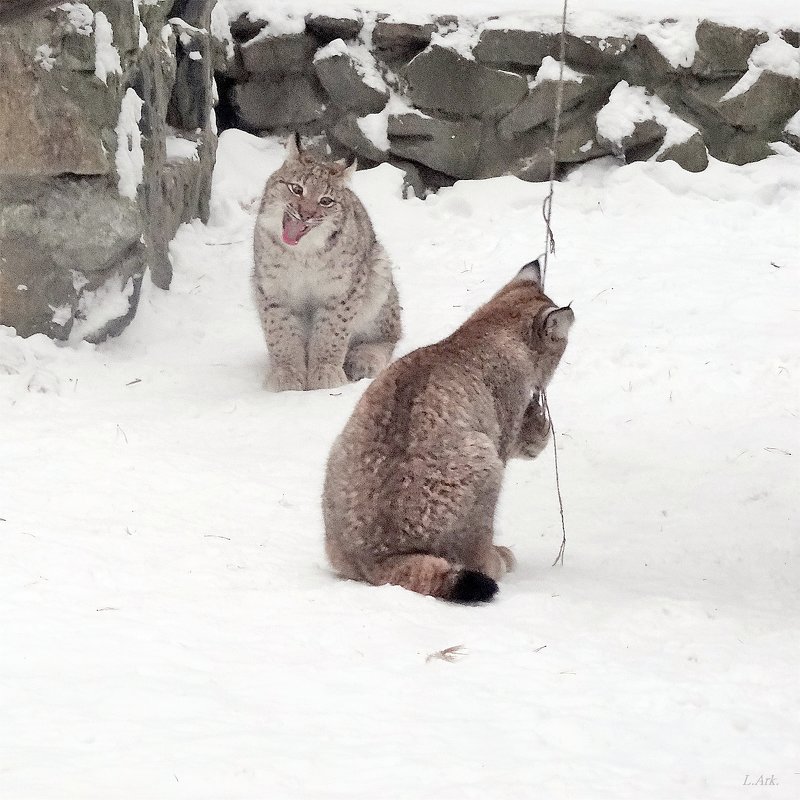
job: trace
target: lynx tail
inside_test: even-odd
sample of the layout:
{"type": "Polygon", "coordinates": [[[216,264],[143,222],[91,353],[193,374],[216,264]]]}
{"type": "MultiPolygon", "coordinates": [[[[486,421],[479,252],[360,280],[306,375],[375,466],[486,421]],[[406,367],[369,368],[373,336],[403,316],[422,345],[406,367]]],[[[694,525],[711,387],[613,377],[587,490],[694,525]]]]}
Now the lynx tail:
{"type": "Polygon", "coordinates": [[[478,571],[464,569],[454,565],[443,558],[425,554],[413,554],[393,557],[377,564],[365,571],[369,582],[375,585],[393,584],[418,593],[456,602],[467,603],[485,602],[491,600],[499,588],[493,579],[478,571]]]}

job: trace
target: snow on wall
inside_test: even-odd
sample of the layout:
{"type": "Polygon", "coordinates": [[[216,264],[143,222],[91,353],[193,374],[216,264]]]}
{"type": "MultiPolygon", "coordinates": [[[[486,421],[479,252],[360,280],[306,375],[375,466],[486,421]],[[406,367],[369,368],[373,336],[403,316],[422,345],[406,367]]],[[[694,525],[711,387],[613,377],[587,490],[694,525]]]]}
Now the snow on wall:
{"type": "Polygon", "coordinates": [[[608,103],[598,112],[596,119],[598,134],[618,147],[622,146],[623,140],[633,134],[637,123],[652,119],[665,127],[667,132],[663,141],[662,149],[687,141],[692,135],[698,132],[696,128],[674,115],[663,101],[656,96],[648,94],[643,87],[631,86],[625,81],[620,81],[611,92],[608,103]]]}
{"type": "Polygon", "coordinates": [[[118,140],[115,163],[118,176],[118,188],[121,195],[135,201],[138,186],[142,183],[144,166],[144,155],[141,144],[141,132],[139,126],[143,102],[133,88],[128,88],[122,101],[116,131],[118,140]]]}
{"type": "Polygon", "coordinates": [[[779,36],[772,33],[768,41],[756,47],[753,51],[748,61],[748,72],[722,97],[721,102],[729,100],[744,93],[752,87],[764,71],[768,71],[794,78],[800,79],[800,50],[792,46],[779,36]]]}
{"type": "Polygon", "coordinates": [[[106,84],[109,73],[121,74],[122,70],[119,52],[113,44],[113,29],[107,17],[101,10],[94,15],[96,52],[95,59],[95,75],[106,84]]]}

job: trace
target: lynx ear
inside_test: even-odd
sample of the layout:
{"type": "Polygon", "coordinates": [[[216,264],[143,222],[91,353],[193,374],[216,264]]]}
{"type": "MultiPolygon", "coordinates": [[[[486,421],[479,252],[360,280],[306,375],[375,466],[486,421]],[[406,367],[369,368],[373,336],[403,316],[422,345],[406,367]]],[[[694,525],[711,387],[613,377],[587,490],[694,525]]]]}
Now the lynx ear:
{"type": "Polygon", "coordinates": [[[302,152],[301,149],[301,145],[299,133],[295,132],[288,138],[286,147],[287,159],[289,161],[294,161],[299,160],[302,152]]]}
{"type": "Polygon", "coordinates": [[[515,277],[512,282],[515,283],[519,282],[534,283],[540,288],[542,284],[541,270],[539,260],[537,259],[522,267],[515,277]]]}
{"type": "Polygon", "coordinates": [[[545,333],[553,339],[560,340],[566,340],[570,329],[575,319],[573,311],[570,306],[554,309],[545,315],[544,328],[545,333]]]}
{"type": "Polygon", "coordinates": [[[342,175],[345,181],[349,181],[352,177],[356,171],[358,166],[357,158],[354,157],[352,163],[344,169],[342,175]]]}

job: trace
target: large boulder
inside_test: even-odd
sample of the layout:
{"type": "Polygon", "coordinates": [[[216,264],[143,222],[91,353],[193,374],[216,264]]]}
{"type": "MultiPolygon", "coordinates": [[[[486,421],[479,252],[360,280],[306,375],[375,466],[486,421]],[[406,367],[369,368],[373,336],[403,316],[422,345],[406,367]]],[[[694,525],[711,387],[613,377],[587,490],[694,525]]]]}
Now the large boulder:
{"type": "MultiPolygon", "coordinates": [[[[554,68],[547,70],[547,77],[537,78],[530,88],[526,97],[507,115],[497,124],[500,135],[509,138],[536,127],[553,119],[555,115],[559,83],[558,76],[558,63],[546,56],[542,69],[552,62],[554,68]]],[[[582,75],[565,67],[562,96],[562,111],[568,111],[589,98],[598,96],[605,90],[605,86],[595,77],[582,75]]]]}
{"type": "Polygon", "coordinates": [[[765,33],[750,29],[744,30],[733,27],[720,25],[704,19],[699,24],[696,30],[697,51],[690,69],[692,73],[705,78],[719,78],[740,75],[748,69],[748,59],[756,46],[767,41],[768,37],[765,33]]]}
{"type": "Polygon", "coordinates": [[[307,123],[321,119],[326,109],[326,98],[316,77],[303,74],[290,74],[276,76],[270,79],[260,79],[256,76],[246,83],[235,86],[234,99],[240,123],[251,131],[274,130],[281,131],[292,130],[307,123]]]}
{"type": "Polygon", "coordinates": [[[532,68],[539,67],[544,59],[554,51],[557,39],[556,35],[534,31],[487,28],[481,32],[479,40],[473,51],[475,58],[482,63],[497,67],[513,67],[532,68]]]}
{"type": "MultiPolygon", "coordinates": [[[[577,36],[568,32],[565,38],[565,62],[580,69],[595,70],[616,70],[621,68],[624,60],[633,43],[627,37],[617,36],[600,37],[588,35],[577,36]]],[[[555,59],[560,57],[560,43],[557,38],[551,44],[551,54],[555,59]]]]}
{"type": "Polygon", "coordinates": [[[353,113],[348,113],[339,119],[330,131],[330,136],[341,144],[360,159],[372,162],[384,162],[389,154],[375,145],[366,135],[359,125],[357,117],[353,113]]]}
{"type": "Polygon", "coordinates": [[[350,40],[357,37],[363,26],[363,22],[359,19],[351,17],[333,17],[326,15],[313,14],[306,18],[306,30],[312,34],[323,44],[327,44],[336,39],[350,40]]]}
{"type": "Polygon", "coordinates": [[[244,69],[249,73],[262,74],[275,73],[279,74],[303,72],[309,68],[318,43],[314,37],[306,33],[271,36],[263,32],[240,47],[244,69]]]}
{"type": "Polygon", "coordinates": [[[481,127],[479,122],[470,120],[455,122],[410,113],[390,116],[388,122],[388,132],[391,154],[415,161],[454,178],[474,178],[476,173],[481,127]]]}
{"type": "Polygon", "coordinates": [[[548,179],[550,171],[552,136],[552,130],[545,126],[525,132],[509,141],[498,136],[493,126],[484,125],[475,177],[485,178],[503,175],[512,175],[527,181],[540,181],[548,179]]]}
{"type": "Polygon", "coordinates": [[[721,117],[732,126],[745,131],[775,131],[776,127],[782,129],[789,118],[800,109],[800,78],[764,70],[760,72],[753,83],[745,91],[731,95],[736,92],[736,87],[720,99],[717,109],[721,117]]]}
{"type": "Polygon", "coordinates": [[[363,56],[359,57],[347,47],[343,40],[337,39],[321,50],[314,56],[314,66],[318,79],[332,100],[341,108],[358,112],[362,115],[378,112],[384,108],[389,98],[389,90],[375,68],[374,62],[365,64],[363,56]]]}
{"type": "Polygon", "coordinates": [[[422,24],[400,23],[383,20],[379,20],[375,25],[372,34],[372,43],[378,58],[394,66],[406,63],[427,47],[437,27],[432,23],[422,24]]]}
{"type": "Polygon", "coordinates": [[[527,84],[523,76],[490,68],[471,60],[451,49],[437,45],[433,45],[414,58],[405,70],[404,76],[407,81],[409,97],[417,107],[432,113],[464,117],[499,117],[514,108],[527,94],[527,84]]]}
{"type": "Polygon", "coordinates": [[[659,162],[674,161],[685,170],[692,172],[701,172],[707,168],[709,162],[707,149],[700,132],[694,134],[684,141],[662,147],[655,160],[659,162]]]}

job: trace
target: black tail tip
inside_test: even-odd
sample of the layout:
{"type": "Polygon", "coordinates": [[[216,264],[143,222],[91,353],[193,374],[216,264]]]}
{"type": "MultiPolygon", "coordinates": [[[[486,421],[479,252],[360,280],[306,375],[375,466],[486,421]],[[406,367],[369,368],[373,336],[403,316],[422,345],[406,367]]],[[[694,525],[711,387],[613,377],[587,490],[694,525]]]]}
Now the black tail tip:
{"type": "Polygon", "coordinates": [[[498,590],[498,584],[491,578],[480,572],[472,570],[461,570],[458,575],[448,599],[455,602],[470,603],[485,602],[491,600],[498,590]]]}

